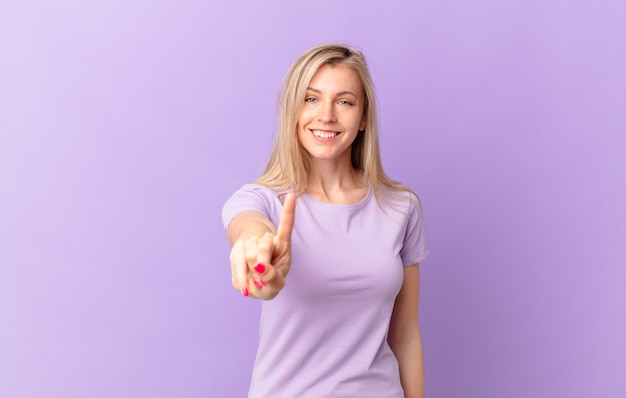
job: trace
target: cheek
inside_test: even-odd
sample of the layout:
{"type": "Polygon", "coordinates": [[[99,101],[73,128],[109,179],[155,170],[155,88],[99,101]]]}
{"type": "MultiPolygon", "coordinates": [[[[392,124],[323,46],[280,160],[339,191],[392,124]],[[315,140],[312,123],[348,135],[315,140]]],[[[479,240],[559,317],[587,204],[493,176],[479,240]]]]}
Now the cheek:
{"type": "Polygon", "coordinates": [[[306,131],[302,124],[300,123],[298,123],[296,127],[296,137],[298,138],[298,142],[302,143],[304,138],[305,136],[306,138],[306,131]]]}
{"type": "Polygon", "coordinates": [[[360,131],[364,131],[366,126],[366,122],[364,117],[359,124],[359,129],[360,131]]]}
{"type": "Polygon", "coordinates": [[[351,127],[352,126],[357,130],[362,130],[365,125],[365,121],[363,117],[362,112],[356,112],[355,114],[351,115],[350,120],[351,127]]]}
{"type": "Polygon", "coordinates": [[[302,127],[305,126],[312,120],[313,116],[313,112],[309,110],[302,110],[298,119],[298,126],[302,127]]]}

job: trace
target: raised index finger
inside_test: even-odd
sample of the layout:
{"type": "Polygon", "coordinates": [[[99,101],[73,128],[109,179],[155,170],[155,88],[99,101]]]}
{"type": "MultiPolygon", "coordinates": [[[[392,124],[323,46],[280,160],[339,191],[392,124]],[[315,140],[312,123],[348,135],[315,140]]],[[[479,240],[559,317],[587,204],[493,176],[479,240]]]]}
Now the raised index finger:
{"type": "Polygon", "coordinates": [[[286,194],[283,205],[283,210],[276,235],[277,240],[285,241],[289,242],[291,238],[291,235],[293,228],[295,216],[295,209],[296,197],[295,193],[291,192],[286,194]]]}

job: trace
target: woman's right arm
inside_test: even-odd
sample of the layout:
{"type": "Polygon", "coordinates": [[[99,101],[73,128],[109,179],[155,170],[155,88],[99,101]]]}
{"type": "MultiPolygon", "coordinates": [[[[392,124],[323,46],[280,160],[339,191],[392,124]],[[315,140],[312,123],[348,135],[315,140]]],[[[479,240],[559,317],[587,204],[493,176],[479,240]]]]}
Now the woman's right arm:
{"type": "Polygon", "coordinates": [[[291,193],[286,195],[280,222],[277,229],[269,219],[262,213],[251,211],[241,213],[233,218],[229,224],[227,230],[228,239],[232,247],[230,257],[233,288],[238,290],[245,296],[250,296],[262,299],[273,299],[284,286],[284,280],[290,266],[291,256],[291,236],[295,214],[295,195],[291,193]]]}

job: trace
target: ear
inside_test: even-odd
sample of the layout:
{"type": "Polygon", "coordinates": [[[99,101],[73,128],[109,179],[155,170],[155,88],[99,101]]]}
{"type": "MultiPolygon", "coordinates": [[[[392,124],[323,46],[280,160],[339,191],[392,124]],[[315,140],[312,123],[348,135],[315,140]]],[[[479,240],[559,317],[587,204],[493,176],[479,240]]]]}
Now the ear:
{"type": "Polygon", "coordinates": [[[359,131],[364,131],[366,126],[366,122],[365,115],[364,115],[361,122],[359,126],[359,131]]]}

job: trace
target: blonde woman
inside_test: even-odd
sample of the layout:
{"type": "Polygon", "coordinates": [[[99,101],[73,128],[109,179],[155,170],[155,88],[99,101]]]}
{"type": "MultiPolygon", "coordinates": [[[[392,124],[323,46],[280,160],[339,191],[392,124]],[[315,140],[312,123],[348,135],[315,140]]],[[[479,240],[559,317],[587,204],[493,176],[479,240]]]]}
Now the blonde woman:
{"type": "Polygon", "coordinates": [[[409,189],[386,176],[380,160],[375,97],[372,81],[362,53],[345,45],[331,44],[311,48],[296,60],[285,77],[280,104],[279,128],[272,154],[265,172],[255,183],[244,185],[224,205],[222,215],[231,247],[232,285],[245,296],[263,300],[259,344],[248,397],[278,398],[374,397],[379,398],[424,397],[424,381],[422,343],[418,322],[419,264],[428,255],[425,227],[418,199],[409,189]]]}

